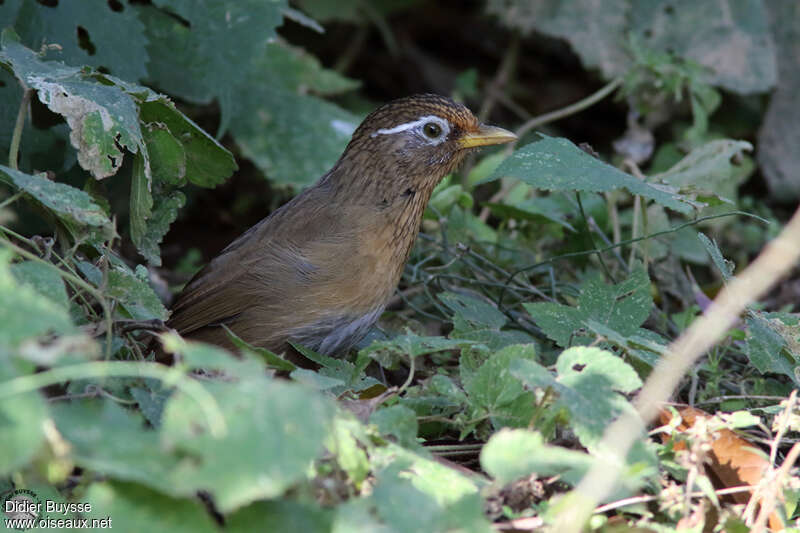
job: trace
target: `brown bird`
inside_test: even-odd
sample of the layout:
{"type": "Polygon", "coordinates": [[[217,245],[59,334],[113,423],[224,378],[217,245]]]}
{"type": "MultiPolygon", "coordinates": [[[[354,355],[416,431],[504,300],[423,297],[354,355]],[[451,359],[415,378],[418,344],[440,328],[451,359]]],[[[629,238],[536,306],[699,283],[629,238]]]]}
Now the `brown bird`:
{"type": "Polygon", "coordinates": [[[177,298],[167,325],[188,338],[231,348],[223,324],[251,344],[278,352],[286,350],[290,340],[324,354],[341,354],[358,342],[378,319],[396,287],[420,226],[423,212],[435,186],[462,161],[472,148],[509,142],[517,138],[513,133],[494,126],[481,125],[467,107],[440,96],[427,94],[398,99],[375,110],[359,125],[339,161],[314,184],[236,239],[191,280],[177,298]]]}

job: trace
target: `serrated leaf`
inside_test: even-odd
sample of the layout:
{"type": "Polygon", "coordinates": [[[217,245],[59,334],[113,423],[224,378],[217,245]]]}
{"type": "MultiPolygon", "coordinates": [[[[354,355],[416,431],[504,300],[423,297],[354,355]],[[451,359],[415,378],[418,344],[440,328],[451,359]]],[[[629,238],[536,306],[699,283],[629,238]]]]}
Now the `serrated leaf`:
{"type": "Polygon", "coordinates": [[[760,373],[774,373],[783,374],[790,377],[796,384],[800,383],[800,374],[797,370],[797,361],[792,362],[783,352],[786,345],[785,339],[776,329],[776,325],[758,313],[750,313],[746,320],[748,331],[748,336],[745,348],[745,352],[753,365],[760,373]]]}
{"type": "Polygon", "coordinates": [[[686,199],[671,188],[647,183],[634,177],[591,156],[566,139],[549,137],[539,134],[543,138],[517,150],[498,167],[485,181],[491,181],[507,176],[515,177],[537,188],[548,190],[572,190],[598,192],[603,192],[624,188],[632,194],[649,198],[662,205],[683,213],[688,213],[693,209],[686,199]]]}
{"type": "Polygon", "coordinates": [[[0,165],[0,180],[10,184],[17,189],[24,191],[65,221],[78,226],[91,226],[101,229],[102,233],[110,237],[113,233],[113,225],[105,213],[92,199],[87,193],[66,184],[54,182],[46,178],[44,174],[31,175],[0,165]]]}
{"type": "Polygon", "coordinates": [[[616,285],[608,285],[602,282],[598,276],[591,277],[583,283],[576,308],[551,302],[523,303],[525,308],[543,330],[547,336],[563,347],[586,341],[587,337],[582,331],[589,319],[607,326],[624,336],[633,334],[649,315],[652,305],[652,297],[650,293],[650,282],[644,269],[640,267],[634,270],[628,279],[616,285]]]}
{"type": "Polygon", "coordinates": [[[529,423],[534,411],[534,397],[524,389],[517,379],[509,371],[509,367],[517,360],[535,360],[536,355],[534,345],[511,345],[493,354],[475,372],[469,372],[462,366],[461,379],[470,403],[477,413],[488,414],[495,427],[509,426],[514,427],[525,427],[529,423]]]}
{"type": "Polygon", "coordinates": [[[98,180],[115,174],[122,165],[123,155],[120,146],[135,154],[143,145],[136,104],[132,98],[118,87],[97,82],[77,68],[68,67],[60,62],[44,62],[32,51],[15,42],[12,34],[7,29],[3,32],[0,62],[7,64],[28,87],[37,91],[38,99],[54,112],[63,115],[71,129],[70,142],[78,151],[78,160],[82,168],[92,173],[98,180]]]}
{"type": "Polygon", "coordinates": [[[162,241],[170,226],[176,220],[179,211],[185,204],[185,195],[179,191],[174,191],[157,195],[155,199],[155,205],[145,222],[143,234],[136,234],[131,227],[132,233],[131,237],[139,252],[151,265],[158,266],[162,264],[159,245],[162,241]]]}
{"type": "Polygon", "coordinates": [[[557,364],[558,377],[554,377],[544,368],[531,360],[518,360],[510,362],[508,370],[528,388],[551,388],[557,395],[554,405],[565,410],[570,414],[570,425],[584,446],[591,450],[600,439],[605,429],[617,416],[626,411],[632,412],[632,406],[617,392],[631,392],[641,386],[641,381],[633,369],[619,357],[609,352],[593,347],[576,347],[565,350],[559,357],[557,364]]]}
{"type": "Polygon", "coordinates": [[[164,321],[167,317],[167,312],[160,300],[148,283],[122,265],[109,266],[107,292],[108,296],[118,301],[134,320],[142,320],[159,319],[164,321]]]}

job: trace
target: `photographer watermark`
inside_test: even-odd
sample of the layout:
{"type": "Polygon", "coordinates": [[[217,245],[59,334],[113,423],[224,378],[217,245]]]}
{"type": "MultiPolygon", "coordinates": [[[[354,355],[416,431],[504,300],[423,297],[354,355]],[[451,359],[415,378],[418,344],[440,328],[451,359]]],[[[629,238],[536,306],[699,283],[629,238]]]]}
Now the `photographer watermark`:
{"type": "Polygon", "coordinates": [[[24,531],[36,527],[44,529],[50,528],[57,529],[70,529],[93,528],[108,529],[112,528],[112,519],[108,516],[101,518],[83,518],[76,515],[76,513],[90,513],[92,508],[90,503],[67,503],[46,499],[42,500],[34,491],[27,489],[15,489],[3,498],[2,505],[3,520],[6,528],[20,531],[24,531]]]}

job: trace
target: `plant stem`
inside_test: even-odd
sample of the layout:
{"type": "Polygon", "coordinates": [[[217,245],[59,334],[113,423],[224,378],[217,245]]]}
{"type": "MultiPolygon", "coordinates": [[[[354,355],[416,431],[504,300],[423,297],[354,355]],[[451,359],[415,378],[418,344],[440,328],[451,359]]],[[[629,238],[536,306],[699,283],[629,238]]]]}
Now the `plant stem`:
{"type": "Polygon", "coordinates": [[[8,163],[10,168],[17,170],[18,168],[18,153],[25,121],[28,105],[32,91],[23,85],[23,94],[16,120],[9,149],[8,163]]]}

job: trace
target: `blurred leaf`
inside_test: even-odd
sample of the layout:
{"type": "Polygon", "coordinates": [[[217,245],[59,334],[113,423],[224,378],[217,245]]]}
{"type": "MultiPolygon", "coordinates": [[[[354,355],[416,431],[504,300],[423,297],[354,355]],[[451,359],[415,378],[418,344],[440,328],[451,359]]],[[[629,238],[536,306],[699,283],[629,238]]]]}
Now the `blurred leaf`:
{"type": "Polygon", "coordinates": [[[537,31],[549,36],[567,40],[579,56],[586,68],[599,68],[605,78],[609,79],[624,72],[629,60],[622,45],[627,30],[630,8],[630,1],[613,0],[604,2],[601,8],[591,0],[542,0],[535,2],[524,0],[488,0],[487,11],[498,16],[506,26],[520,30],[525,34],[537,31]]]}
{"type": "Polygon", "coordinates": [[[332,407],[325,399],[302,386],[255,376],[235,383],[211,382],[205,385],[225,415],[228,435],[224,438],[215,438],[208,431],[202,411],[195,400],[177,391],[168,402],[163,415],[161,437],[163,445],[188,458],[179,463],[172,474],[179,487],[209,490],[219,511],[226,513],[260,499],[277,497],[306,475],[306,469],[322,450],[322,441],[328,433],[333,412],[332,407]]]}
{"type": "MultiPolygon", "coordinates": [[[[127,0],[119,1],[115,10],[106,0],[82,0],[78,2],[60,2],[49,3],[11,0],[7,3],[11,9],[18,8],[14,23],[4,23],[3,27],[11,24],[20,35],[22,42],[31,49],[38,50],[45,45],[58,44],[58,48],[47,50],[48,59],[60,60],[72,65],[87,65],[97,68],[101,67],[122,78],[136,80],[146,77],[146,65],[149,59],[145,46],[147,42],[144,33],[144,27],[133,8],[129,7],[127,0]]],[[[11,13],[6,13],[6,21],[12,20],[11,13]]]]}
{"type": "Polygon", "coordinates": [[[533,338],[521,331],[505,331],[500,329],[508,322],[506,316],[487,300],[451,292],[445,292],[438,296],[441,302],[453,311],[452,319],[454,327],[449,336],[453,339],[461,339],[483,343],[492,350],[497,350],[513,344],[531,344],[535,342],[533,338]]]}
{"type": "Polygon", "coordinates": [[[480,460],[482,468],[500,483],[505,484],[533,473],[540,477],[559,476],[567,483],[574,485],[582,478],[594,461],[588,454],[546,444],[540,433],[522,429],[502,429],[491,437],[481,451],[480,460]]]}
{"type": "Polygon", "coordinates": [[[331,531],[332,514],[330,509],[326,509],[310,504],[294,502],[289,500],[278,500],[276,501],[260,501],[241,509],[225,518],[225,531],[232,533],[249,533],[256,530],[267,532],[292,532],[315,533],[327,533],[331,531]]]}
{"type": "Polygon", "coordinates": [[[707,68],[709,83],[743,94],[767,91],[775,85],[777,77],[775,53],[772,37],[769,31],[765,2],[761,0],[720,0],[713,2],[698,2],[691,0],[639,0],[630,2],[630,29],[643,36],[647,46],[692,60],[707,68]]]}
{"type": "Polygon", "coordinates": [[[172,391],[164,387],[161,382],[146,379],[147,383],[140,387],[130,387],[130,395],[136,400],[139,409],[150,424],[155,428],[159,428],[161,424],[161,419],[164,407],[172,391]]]}
{"type": "Polygon", "coordinates": [[[788,1],[765,1],[765,5],[770,19],[771,27],[777,50],[778,84],[772,95],[758,135],[757,143],[759,168],[765,177],[773,198],[784,200],[790,197],[796,199],[800,196],[800,178],[796,170],[800,167],[800,129],[796,127],[800,122],[800,108],[797,104],[797,94],[800,94],[800,56],[797,52],[797,47],[800,40],[800,3],[788,1]]]}
{"type": "Polygon", "coordinates": [[[715,2],[697,2],[690,0],[615,0],[604,2],[601,9],[593,0],[543,0],[536,2],[521,0],[490,0],[486,10],[498,16],[504,24],[528,34],[535,31],[568,41],[587,68],[598,68],[607,80],[626,72],[632,62],[624,44],[628,35],[635,34],[646,47],[697,62],[706,68],[708,82],[744,94],[767,91],[775,85],[777,77],[775,51],[768,25],[765,4],[762,0],[722,0],[715,2]]]}
{"type": "Polygon", "coordinates": [[[616,285],[608,285],[602,282],[598,276],[594,276],[583,283],[576,307],[572,307],[550,302],[524,303],[525,308],[545,334],[560,346],[565,347],[588,340],[584,331],[586,321],[590,319],[607,326],[625,336],[635,333],[648,316],[652,307],[652,297],[650,293],[650,282],[644,269],[640,267],[632,271],[628,279],[616,285]]]}
{"type": "Polygon", "coordinates": [[[689,213],[692,208],[674,188],[647,183],[613,167],[588,154],[566,139],[549,137],[540,134],[542,139],[529,144],[517,150],[496,169],[485,181],[492,181],[505,176],[513,176],[539,189],[552,190],[571,190],[603,192],[625,187],[632,194],[643,196],[651,199],[662,205],[683,213],[689,213]]]}
{"type": "Polygon", "coordinates": [[[72,323],[68,314],[67,309],[56,303],[50,298],[44,297],[28,284],[19,284],[12,274],[9,264],[12,254],[8,249],[0,249],[0,316],[0,346],[15,346],[27,339],[38,337],[50,333],[59,333],[64,334],[74,332],[75,328],[72,323]]]}
{"type": "MultiPolygon", "coordinates": [[[[6,397],[0,405],[0,440],[3,444],[3,452],[0,456],[0,477],[9,475],[29,462],[38,452],[44,442],[44,428],[48,415],[47,405],[38,390],[6,397]]],[[[6,321],[1,317],[3,321],[0,327],[0,391],[4,386],[6,381],[16,377],[17,372],[14,368],[9,354],[3,345],[2,328],[6,321]]],[[[3,264],[0,268],[0,301],[7,302],[3,296],[4,272],[3,264]]],[[[0,266],[2,263],[2,252],[0,252],[0,266]]],[[[0,315],[2,315],[2,306],[0,306],[0,315]]]]}
{"type": "Polygon", "coordinates": [[[105,213],[91,198],[87,193],[66,184],[54,182],[46,178],[44,174],[31,175],[0,165],[0,181],[10,184],[16,188],[27,193],[58,216],[69,223],[80,226],[90,226],[100,228],[103,233],[110,237],[113,233],[113,225],[105,213]]]}
{"type": "Polygon", "coordinates": [[[652,179],[677,187],[685,194],[692,193],[696,194],[700,193],[722,197],[735,198],[736,190],[743,180],[747,178],[753,170],[753,166],[741,163],[732,165],[731,159],[741,159],[744,155],[744,151],[752,151],[752,145],[746,141],[737,141],[726,139],[721,139],[709,142],[693,150],[668,170],[652,177],[652,179]]]}
{"type": "Polygon", "coordinates": [[[86,75],[80,69],[66,66],[58,62],[44,62],[32,51],[15,42],[15,37],[8,29],[2,32],[2,50],[0,54],[0,63],[6,63],[29,88],[36,90],[40,101],[46,105],[54,112],[64,116],[71,129],[70,141],[78,151],[78,160],[81,166],[99,179],[114,175],[122,165],[123,155],[120,147],[135,153],[143,146],[136,105],[131,97],[116,86],[100,84],[86,75]]]}
{"type": "Polygon", "coordinates": [[[414,411],[402,405],[394,405],[378,409],[371,415],[369,421],[377,426],[379,431],[383,435],[392,435],[397,439],[397,443],[402,446],[408,448],[415,448],[420,447],[416,440],[418,429],[417,418],[414,411]]]}
{"type": "Polygon", "coordinates": [[[97,527],[96,532],[112,528],[116,531],[127,532],[172,533],[181,531],[206,532],[210,533],[218,531],[215,522],[198,499],[176,499],[134,483],[108,482],[97,482],[90,484],[84,500],[91,504],[91,512],[84,513],[86,517],[100,520],[109,519],[105,527],[97,527]]]}
{"type": "Polygon", "coordinates": [[[69,310],[69,301],[63,280],[55,268],[39,262],[33,261],[24,261],[11,265],[11,272],[18,283],[22,285],[28,285],[34,289],[38,294],[52,301],[65,310],[69,310]]]}

